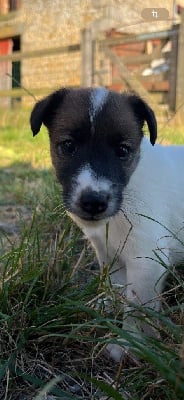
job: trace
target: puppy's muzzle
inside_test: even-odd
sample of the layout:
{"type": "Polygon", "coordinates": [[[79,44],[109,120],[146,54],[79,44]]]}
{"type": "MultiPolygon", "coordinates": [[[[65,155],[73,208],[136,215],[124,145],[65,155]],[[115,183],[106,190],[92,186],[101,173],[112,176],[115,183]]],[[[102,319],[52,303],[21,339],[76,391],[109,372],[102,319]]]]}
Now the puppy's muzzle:
{"type": "Polygon", "coordinates": [[[88,217],[89,219],[94,218],[101,215],[102,214],[107,210],[108,206],[109,198],[109,194],[102,191],[96,192],[98,191],[84,191],[81,195],[79,201],[79,206],[81,210],[84,214],[86,218],[88,217]]]}

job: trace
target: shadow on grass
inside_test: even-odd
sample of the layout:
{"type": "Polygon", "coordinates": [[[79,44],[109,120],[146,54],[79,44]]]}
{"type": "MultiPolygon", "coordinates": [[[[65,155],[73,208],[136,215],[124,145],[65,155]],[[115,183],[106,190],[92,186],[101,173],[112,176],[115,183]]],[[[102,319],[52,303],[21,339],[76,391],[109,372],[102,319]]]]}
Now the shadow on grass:
{"type": "Polygon", "coordinates": [[[48,192],[53,190],[53,186],[56,185],[55,178],[52,169],[36,169],[32,167],[31,163],[27,162],[15,162],[5,167],[0,169],[0,205],[7,204],[16,204],[29,205],[34,207],[41,197],[42,198],[45,194],[46,189],[48,192]]]}

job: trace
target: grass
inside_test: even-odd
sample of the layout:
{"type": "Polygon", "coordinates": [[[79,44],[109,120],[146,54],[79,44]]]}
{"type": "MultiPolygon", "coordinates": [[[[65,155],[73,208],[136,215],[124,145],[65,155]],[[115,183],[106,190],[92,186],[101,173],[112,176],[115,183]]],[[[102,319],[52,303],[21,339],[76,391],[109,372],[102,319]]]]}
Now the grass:
{"type": "MultiPolygon", "coordinates": [[[[183,319],[184,285],[183,278],[180,268],[168,279],[162,312],[158,314],[148,309],[143,311],[146,319],[156,327],[159,319],[161,339],[153,339],[145,337],[135,338],[121,329],[122,313],[120,305],[122,301],[106,282],[109,266],[104,269],[104,273],[100,277],[95,256],[78,229],[68,218],[63,208],[60,188],[56,182],[51,166],[48,148],[48,139],[44,129],[37,137],[33,139],[27,122],[29,111],[21,111],[18,115],[14,113],[7,113],[1,119],[0,201],[1,219],[5,225],[0,238],[1,285],[0,290],[0,399],[11,400],[44,399],[48,400],[63,399],[87,399],[175,400],[184,399],[184,364],[183,319]],[[109,342],[117,342],[117,335],[135,352],[120,364],[115,364],[104,356],[103,351],[105,344],[109,342]],[[108,312],[102,300],[107,296],[113,297],[108,312]]],[[[177,130],[170,127],[164,130],[164,137],[166,141],[181,143],[183,140],[181,128],[177,130]]]]}

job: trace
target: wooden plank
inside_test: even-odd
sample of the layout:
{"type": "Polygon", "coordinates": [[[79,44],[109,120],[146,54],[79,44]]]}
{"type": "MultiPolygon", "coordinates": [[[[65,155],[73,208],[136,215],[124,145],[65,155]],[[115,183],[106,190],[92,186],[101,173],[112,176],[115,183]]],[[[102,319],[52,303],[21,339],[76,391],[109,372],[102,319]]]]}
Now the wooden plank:
{"type": "MultiPolygon", "coordinates": [[[[140,80],[140,81],[146,90],[148,90],[154,92],[168,92],[169,88],[169,84],[168,80],[158,81],[145,81],[141,79],[140,80]]],[[[122,82],[122,80],[117,78],[116,78],[112,80],[112,85],[120,85],[122,82]]]]}
{"type": "MultiPolygon", "coordinates": [[[[119,59],[124,63],[127,65],[147,64],[149,64],[151,61],[155,60],[155,55],[153,54],[140,54],[142,55],[132,56],[125,57],[123,56],[119,56],[119,59]]],[[[161,53],[160,52],[160,58],[164,56],[161,53]]]]}
{"type": "MultiPolygon", "coordinates": [[[[0,90],[0,98],[11,97],[11,98],[22,97],[32,97],[36,96],[47,95],[58,89],[58,87],[55,87],[51,88],[32,88],[27,90],[22,88],[11,89],[7,90],[0,90]]],[[[70,86],[70,88],[77,88],[77,86],[70,86]]]]}
{"type": "Polygon", "coordinates": [[[0,15],[0,23],[2,26],[2,24],[12,20],[19,17],[21,15],[19,10],[14,10],[16,11],[12,11],[5,14],[0,15]]]}
{"type": "MultiPolygon", "coordinates": [[[[123,46],[122,44],[121,49],[119,49],[120,45],[117,49],[116,47],[113,49],[120,58],[126,65],[143,64],[149,64],[149,63],[157,58],[163,58],[164,56],[162,52],[162,50],[163,46],[167,43],[167,39],[162,39],[158,45],[154,47],[151,53],[147,54],[140,52],[137,55],[136,53],[133,55],[128,55],[125,49],[125,56],[124,53],[124,47],[128,48],[126,47],[128,46],[123,46]]],[[[172,36],[175,38],[178,36],[172,36]]]]}
{"type": "Polygon", "coordinates": [[[8,24],[4,26],[0,26],[0,39],[9,38],[21,35],[22,34],[24,25],[21,23],[15,23],[17,24],[8,25],[8,24]]]}
{"type": "Polygon", "coordinates": [[[126,82],[130,89],[135,91],[136,92],[146,101],[152,106],[156,109],[157,106],[151,96],[144,87],[136,78],[127,68],[120,60],[118,56],[112,52],[113,51],[106,47],[104,47],[105,54],[109,57],[112,63],[118,68],[120,77],[122,80],[126,82]]]}
{"type": "MultiPolygon", "coordinates": [[[[46,95],[53,91],[52,90],[52,89],[44,88],[37,89],[39,88],[31,89],[29,89],[29,92],[21,88],[15,88],[17,89],[1,90],[0,93],[0,98],[9,97],[13,98],[20,97],[30,96],[31,97],[42,95],[46,95]],[[32,92],[32,96],[31,94],[32,92]]],[[[55,90],[55,88],[53,89],[54,90],[55,90]]]]}
{"type": "Polygon", "coordinates": [[[148,90],[152,92],[168,92],[169,88],[169,84],[168,80],[163,80],[165,81],[155,82],[157,81],[153,82],[149,81],[143,83],[144,87],[148,90]]]}
{"type": "Polygon", "coordinates": [[[76,45],[71,45],[54,48],[43,49],[30,51],[26,52],[20,52],[18,51],[14,52],[10,55],[4,55],[0,56],[0,62],[3,61],[19,61],[26,58],[35,58],[43,56],[49,56],[59,54],[63,54],[63,53],[79,51],[80,49],[80,44],[74,44],[76,45]]]}
{"type": "Polygon", "coordinates": [[[162,31],[148,33],[133,35],[128,35],[125,37],[122,36],[117,38],[109,38],[103,39],[99,42],[102,47],[104,46],[108,47],[107,46],[111,47],[124,44],[128,44],[141,41],[145,41],[149,40],[160,39],[170,38],[173,36],[178,34],[177,27],[172,27],[174,28],[162,31]]]}
{"type": "MultiPolygon", "coordinates": [[[[178,42],[178,56],[177,75],[176,95],[176,109],[180,108],[182,108],[184,101],[184,72],[183,74],[184,68],[184,42],[184,9],[183,9],[182,13],[178,42]]],[[[181,109],[181,112],[180,112],[183,123],[184,121],[184,113],[183,109],[181,109]]]]}
{"type": "Polygon", "coordinates": [[[171,49],[170,60],[169,79],[169,85],[170,89],[169,92],[169,97],[168,99],[169,103],[169,107],[171,111],[175,111],[176,107],[176,93],[177,75],[177,71],[178,51],[178,34],[177,36],[173,36],[171,39],[171,49]]]}
{"type": "Polygon", "coordinates": [[[82,36],[81,40],[82,46],[81,44],[82,56],[82,86],[84,87],[88,87],[92,86],[93,82],[93,78],[94,74],[93,73],[94,69],[93,64],[94,60],[93,51],[93,46],[92,31],[90,28],[86,28],[82,30],[82,36]]]}

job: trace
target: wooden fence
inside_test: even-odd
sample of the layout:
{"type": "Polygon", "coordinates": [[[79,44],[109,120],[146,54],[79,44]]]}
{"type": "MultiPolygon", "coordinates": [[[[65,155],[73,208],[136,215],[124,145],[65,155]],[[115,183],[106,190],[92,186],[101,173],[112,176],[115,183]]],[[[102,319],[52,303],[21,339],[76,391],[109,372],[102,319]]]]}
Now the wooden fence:
{"type": "MultiPolygon", "coordinates": [[[[32,51],[26,52],[16,51],[11,54],[0,55],[0,71],[2,63],[9,63],[22,62],[26,59],[40,58],[64,54],[71,54],[71,61],[73,52],[80,52],[81,56],[81,86],[88,86],[102,84],[106,86],[117,90],[130,89],[137,92],[152,104],[156,102],[164,102],[168,104],[170,110],[174,111],[184,98],[184,80],[183,65],[184,43],[184,13],[181,26],[175,26],[169,30],[158,32],[135,35],[122,35],[112,32],[108,37],[95,40],[90,29],[83,30],[81,37],[81,42],[74,45],[32,51]],[[108,66],[103,70],[103,64],[108,62],[108,66]],[[107,71],[109,79],[106,81],[107,71]],[[155,96],[157,94],[161,95],[159,98],[155,96]]],[[[30,87],[24,88],[22,84],[21,87],[0,89],[0,103],[2,98],[19,98],[30,95],[44,95],[56,88],[49,87],[49,89],[41,86],[36,88],[30,87]]]]}
{"type": "Polygon", "coordinates": [[[176,82],[174,78],[177,74],[177,58],[178,36],[178,27],[174,27],[173,29],[161,32],[157,32],[134,36],[129,38],[123,38],[122,42],[114,38],[114,42],[109,40],[105,45],[102,45],[102,49],[110,60],[112,64],[112,83],[111,87],[118,90],[129,89],[137,92],[146,100],[151,104],[159,102],[168,104],[170,109],[174,110],[175,106],[176,82]]]}
{"type": "MultiPolygon", "coordinates": [[[[11,54],[5,55],[0,55],[0,68],[3,63],[9,63],[21,62],[26,59],[32,59],[52,56],[71,53],[80,51],[82,45],[78,44],[73,45],[64,46],[53,48],[36,50],[27,52],[16,51],[11,54]]],[[[33,95],[43,95],[49,93],[47,92],[55,89],[55,87],[47,88],[40,86],[39,88],[29,87],[24,88],[24,86],[20,81],[20,87],[12,88],[8,89],[0,90],[0,98],[5,98],[7,97],[14,98],[33,95]]],[[[14,77],[9,76],[14,80],[14,77]]],[[[17,84],[18,86],[18,81],[17,84]]]]}
{"type": "Polygon", "coordinates": [[[177,91],[179,87],[182,92],[184,100],[184,94],[181,88],[184,88],[183,81],[183,68],[184,40],[183,35],[184,23],[178,25],[169,30],[135,35],[119,35],[115,32],[111,32],[111,37],[106,38],[97,42],[95,46],[91,42],[91,47],[97,49],[96,55],[94,50],[94,53],[92,58],[89,44],[90,34],[84,33],[87,39],[85,53],[83,56],[83,64],[88,66],[88,73],[84,74],[84,78],[83,85],[88,86],[93,85],[95,81],[100,84],[103,84],[103,78],[107,73],[107,67],[103,67],[108,59],[110,66],[110,81],[108,85],[110,88],[121,91],[126,89],[136,91],[151,104],[166,103],[170,110],[174,111],[178,104],[177,91]],[[95,68],[96,62],[96,58],[99,58],[99,53],[101,53],[101,68],[95,68]]]}

